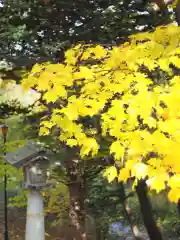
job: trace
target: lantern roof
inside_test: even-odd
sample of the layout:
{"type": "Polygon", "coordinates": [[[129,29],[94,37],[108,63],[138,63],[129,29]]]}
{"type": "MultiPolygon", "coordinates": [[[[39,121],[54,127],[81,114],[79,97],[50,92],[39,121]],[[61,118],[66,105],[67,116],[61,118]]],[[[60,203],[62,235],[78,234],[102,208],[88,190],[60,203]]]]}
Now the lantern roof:
{"type": "Polygon", "coordinates": [[[42,147],[39,143],[30,141],[28,141],[27,144],[15,151],[6,153],[7,154],[3,157],[7,160],[7,162],[17,168],[20,168],[31,163],[35,161],[37,161],[37,159],[45,158],[48,159],[47,152],[42,147]]]}

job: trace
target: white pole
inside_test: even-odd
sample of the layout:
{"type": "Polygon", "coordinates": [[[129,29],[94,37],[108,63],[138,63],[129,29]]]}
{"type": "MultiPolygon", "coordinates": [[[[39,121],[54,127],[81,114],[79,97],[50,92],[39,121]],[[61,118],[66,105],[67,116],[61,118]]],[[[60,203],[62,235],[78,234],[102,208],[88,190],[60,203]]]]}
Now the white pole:
{"type": "Polygon", "coordinates": [[[25,240],[45,240],[45,235],[44,216],[44,212],[43,197],[40,191],[36,190],[30,190],[29,194],[28,195],[27,215],[26,225],[26,229],[25,240]]]}

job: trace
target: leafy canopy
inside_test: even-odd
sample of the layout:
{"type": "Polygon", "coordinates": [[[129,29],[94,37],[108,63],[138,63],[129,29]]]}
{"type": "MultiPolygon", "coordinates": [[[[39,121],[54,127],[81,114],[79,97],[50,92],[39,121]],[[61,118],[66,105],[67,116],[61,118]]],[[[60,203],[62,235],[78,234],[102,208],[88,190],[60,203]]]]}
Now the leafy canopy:
{"type": "Polygon", "coordinates": [[[81,157],[94,156],[104,151],[104,144],[108,148],[109,154],[113,154],[115,158],[121,165],[120,175],[113,166],[105,172],[110,182],[118,175],[119,181],[126,182],[128,178],[134,177],[134,185],[139,179],[148,177],[147,184],[153,189],[159,192],[167,187],[169,191],[168,196],[171,201],[177,202],[180,197],[180,117],[180,108],[177,104],[180,100],[180,78],[179,74],[180,64],[180,28],[171,24],[159,27],[153,32],[139,33],[130,37],[128,41],[119,46],[108,49],[101,46],[87,45],[78,45],[68,50],[65,54],[65,64],[54,64],[46,63],[34,66],[30,74],[22,82],[22,86],[26,89],[33,88],[42,93],[43,105],[51,106],[49,114],[41,119],[40,135],[50,134],[52,127],[57,126],[62,130],[58,140],[66,143],[69,147],[79,147],[81,157]]]}

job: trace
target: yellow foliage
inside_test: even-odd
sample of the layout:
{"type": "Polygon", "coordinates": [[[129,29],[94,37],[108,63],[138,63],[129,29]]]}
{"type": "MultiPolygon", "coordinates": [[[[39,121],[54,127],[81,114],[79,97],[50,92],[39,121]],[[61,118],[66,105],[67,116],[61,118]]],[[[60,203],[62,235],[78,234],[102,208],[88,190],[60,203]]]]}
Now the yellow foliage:
{"type": "Polygon", "coordinates": [[[106,177],[107,177],[108,181],[111,182],[117,177],[117,170],[115,166],[110,166],[112,167],[107,168],[104,173],[103,176],[106,177]]]}
{"type": "Polygon", "coordinates": [[[117,142],[113,142],[110,148],[110,153],[113,153],[114,154],[116,159],[119,160],[124,156],[124,147],[122,146],[120,141],[115,141],[117,142]]]}
{"type": "Polygon", "coordinates": [[[175,189],[171,189],[168,194],[168,197],[171,202],[177,203],[180,198],[180,188],[173,188],[175,189]]]}
{"type": "Polygon", "coordinates": [[[126,168],[122,168],[120,171],[120,173],[118,177],[119,182],[120,181],[124,181],[125,182],[129,179],[130,175],[130,170],[126,168]]]}
{"type": "Polygon", "coordinates": [[[50,132],[48,128],[46,127],[42,127],[44,126],[40,127],[39,134],[42,135],[48,135],[50,132]]]}
{"type": "Polygon", "coordinates": [[[32,87],[41,92],[46,103],[56,103],[51,113],[50,120],[41,124],[40,134],[49,134],[52,126],[56,125],[62,130],[59,139],[71,147],[75,146],[79,147],[81,157],[86,157],[87,155],[96,156],[101,149],[101,138],[106,138],[109,148],[109,152],[117,160],[123,159],[122,168],[118,176],[117,169],[113,166],[107,169],[104,175],[110,183],[116,177],[121,181],[126,182],[129,177],[135,177],[134,186],[138,179],[147,177],[150,188],[158,192],[170,187],[169,196],[170,200],[175,202],[179,199],[180,151],[180,105],[180,77],[174,69],[180,69],[180,28],[172,24],[165,26],[158,27],[154,32],[149,32],[132,35],[126,43],[108,50],[101,46],[79,45],[66,51],[64,64],[43,64],[34,66],[29,76],[22,81],[22,85],[26,90],[32,87]],[[154,157],[149,156],[151,152],[155,153],[154,157]],[[174,177],[169,177],[170,172],[174,177]]]}
{"type": "Polygon", "coordinates": [[[66,142],[68,146],[72,147],[77,145],[78,144],[77,140],[73,139],[67,139],[67,141],[66,142]]]}
{"type": "Polygon", "coordinates": [[[169,177],[167,173],[157,175],[158,172],[156,170],[156,176],[153,177],[148,180],[147,179],[147,183],[150,187],[150,189],[155,190],[156,190],[157,194],[158,193],[165,189],[166,187],[166,181],[168,181],[169,177]]]}
{"type": "Polygon", "coordinates": [[[138,179],[144,179],[148,174],[148,166],[146,164],[142,163],[138,162],[140,163],[135,164],[132,169],[131,171],[132,173],[131,175],[136,177],[138,179]]]}
{"type": "Polygon", "coordinates": [[[180,188],[180,174],[178,174],[173,176],[172,176],[168,182],[169,187],[174,188],[180,188]]]}

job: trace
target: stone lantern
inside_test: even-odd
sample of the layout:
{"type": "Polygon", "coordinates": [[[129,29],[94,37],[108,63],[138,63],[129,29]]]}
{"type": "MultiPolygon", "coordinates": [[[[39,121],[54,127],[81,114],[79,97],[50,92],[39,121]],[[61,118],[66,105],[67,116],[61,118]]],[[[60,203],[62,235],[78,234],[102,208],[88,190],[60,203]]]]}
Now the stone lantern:
{"type": "Polygon", "coordinates": [[[25,240],[34,240],[36,239],[41,240],[45,240],[44,216],[44,212],[43,199],[42,195],[40,191],[43,188],[49,186],[47,182],[47,170],[49,166],[49,154],[42,148],[40,144],[33,142],[28,141],[25,146],[21,148],[14,152],[10,152],[5,155],[5,159],[6,159],[8,163],[17,168],[23,168],[24,180],[23,185],[25,189],[29,189],[28,201],[27,208],[27,212],[26,231],[25,240]]]}
{"type": "Polygon", "coordinates": [[[17,168],[23,168],[24,180],[24,188],[27,189],[40,189],[47,186],[47,171],[49,164],[49,159],[45,150],[43,150],[39,144],[32,142],[29,141],[25,146],[21,148],[14,152],[10,152],[6,154],[5,159],[6,159],[8,163],[17,168]]]}

